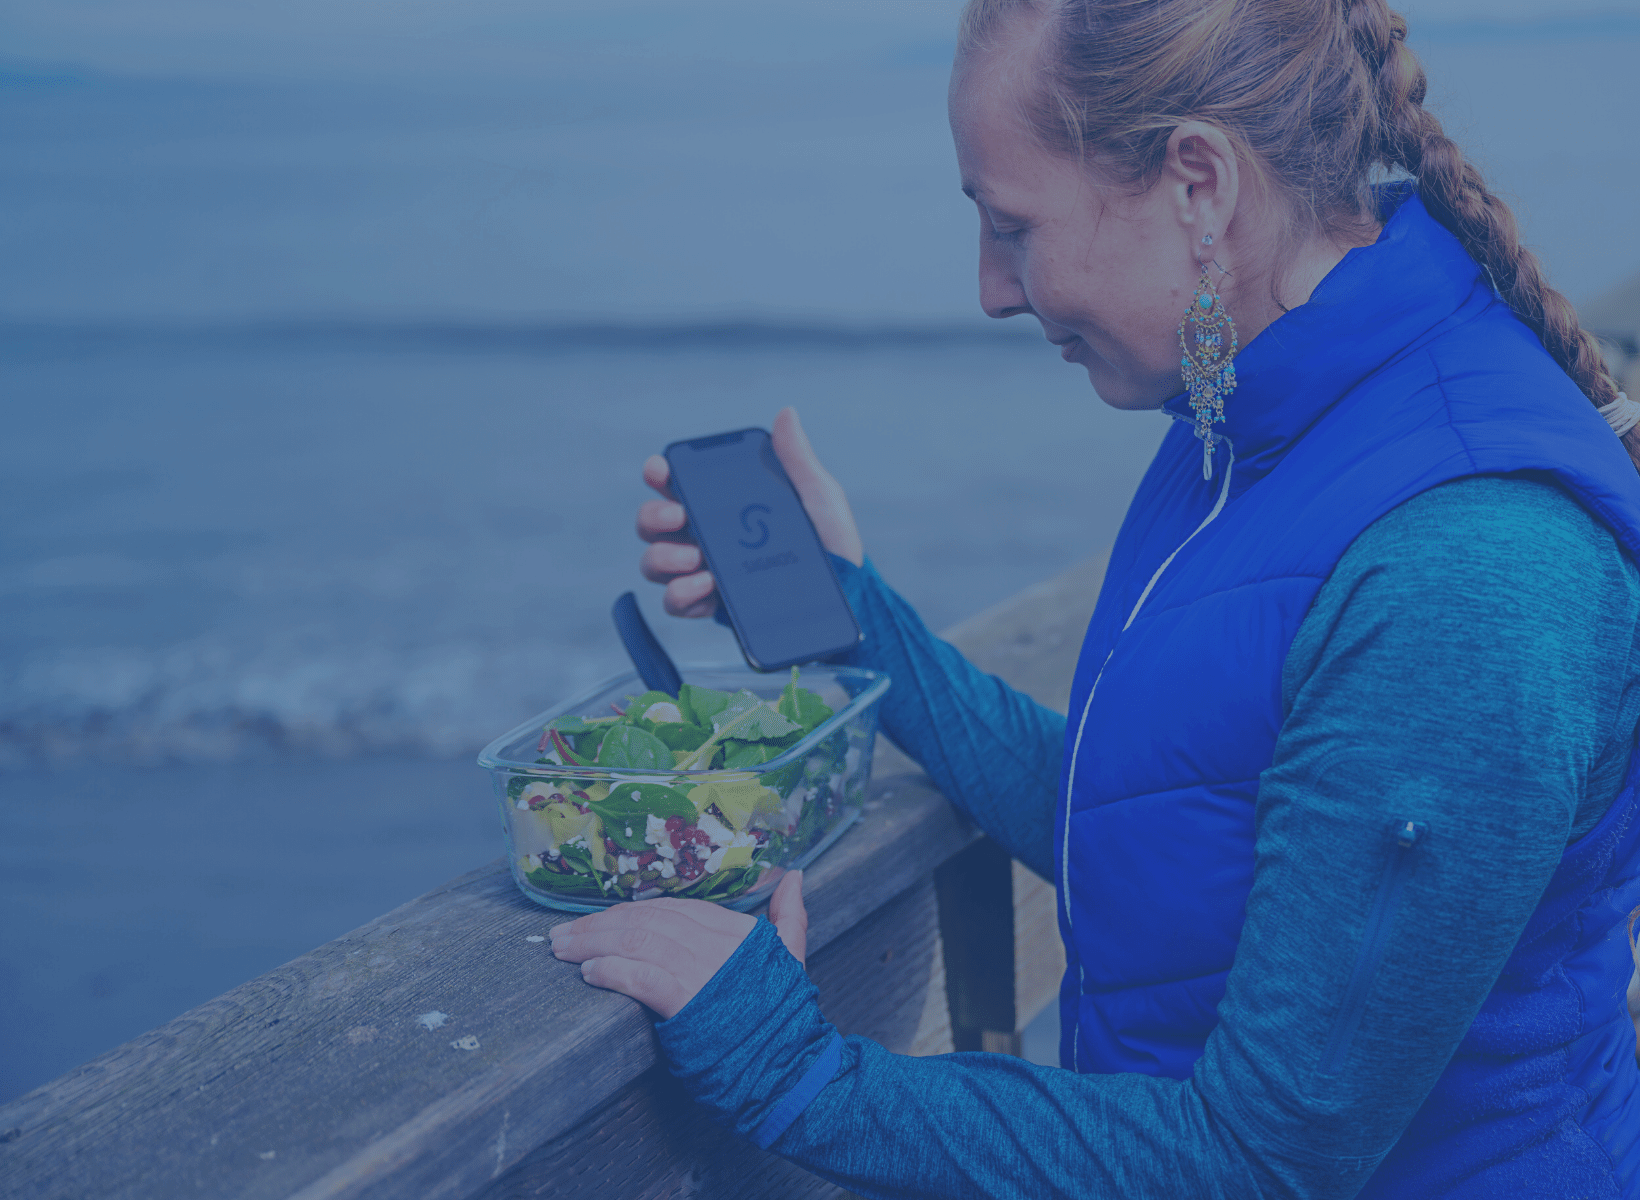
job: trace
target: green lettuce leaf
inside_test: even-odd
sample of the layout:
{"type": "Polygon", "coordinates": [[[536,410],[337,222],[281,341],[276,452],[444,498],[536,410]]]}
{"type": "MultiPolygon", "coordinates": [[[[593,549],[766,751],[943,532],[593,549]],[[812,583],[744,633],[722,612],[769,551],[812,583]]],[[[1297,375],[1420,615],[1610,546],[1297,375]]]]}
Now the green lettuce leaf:
{"type": "Polygon", "coordinates": [[[833,710],[822,701],[817,693],[797,686],[795,668],[792,681],[783,689],[777,709],[784,716],[801,726],[805,733],[811,732],[822,723],[833,715],[833,710]]]}
{"type": "Polygon", "coordinates": [[[761,741],[784,737],[801,729],[797,723],[788,719],[762,699],[748,690],[742,690],[734,695],[727,706],[713,718],[714,731],[740,741],[761,741]]]}
{"type": "Polygon", "coordinates": [[[680,709],[686,723],[710,727],[713,717],[727,706],[731,698],[730,694],[685,683],[681,687],[678,702],[680,709]]]}
{"type": "Polygon", "coordinates": [[[723,768],[733,770],[753,769],[772,760],[785,751],[785,746],[772,743],[743,741],[736,739],[728,739],[723,743],[724,751],[723,768]]]}

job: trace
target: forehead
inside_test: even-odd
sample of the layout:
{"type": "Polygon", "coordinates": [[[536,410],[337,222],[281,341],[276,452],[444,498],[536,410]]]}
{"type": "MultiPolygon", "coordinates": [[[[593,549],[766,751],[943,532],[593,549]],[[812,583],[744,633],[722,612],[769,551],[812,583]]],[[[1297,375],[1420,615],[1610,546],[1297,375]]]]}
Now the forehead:
{"type": "Polygon", "coordinates": [[[948,109],[953,130],[961,137],[976,132],[1006,132],[1018,135],[1029,134],[1024,111],[1037,83],[1041,21],[1017,17],[1002,26],[985,46],[965,49],[955,58],[948,93],[948,109]]]}
{"type": "Polygon", "coordinates": [[[1022,30],[988,48],[959,55],[953,68],[948,97],[949,114],[964,190],[980,198],[1046,183],[1052,178],[1075,173],[1071,162],[1045,148],[1028,120],[1027,108],[1039,87],[1035,29],[1022,30]]]}

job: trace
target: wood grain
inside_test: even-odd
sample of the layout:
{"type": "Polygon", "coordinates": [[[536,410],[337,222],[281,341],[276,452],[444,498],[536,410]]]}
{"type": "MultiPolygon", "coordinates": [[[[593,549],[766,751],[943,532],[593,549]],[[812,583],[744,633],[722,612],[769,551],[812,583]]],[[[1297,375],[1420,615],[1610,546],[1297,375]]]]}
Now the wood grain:
{"type": "MultiPolygon", "coordinates": [[[[547,943],[525,942],[564,918],[523,900],[498,859],[0,1108],[0,1131],[18,1131],[0,1145],[0,1194],[44,1198],[115,1197],[464,1197],[472,1195],[534,1147],[568,1130],[656,1063],[650,1018],[634,1001],[586,987],[575,968],[552,958],[547,943]],[[434,1010],[450,1015],[441,1028],[428,1030],[416,1018],[434,1010]],[[468,1036],[478,1039],[475,1051],[451,1045],[468,1036]]],[[[972,841],[975,832],[918,776],[875,780],[865,816],[807,874],[805,891],[814,915],[809,938],[817,953],[972,841]]]]}
{"type": "MultiPolygon", "coordinates": [[[[610,1142],[677,1111],[656,1063],[650,1020],[638,1004],[585,986],[574,968],[552,958],[546,942],[528,943],[563,918],[521,898],[499,859],[138,1038],[0,1109],[0,1195],[36,1198],[296,1197],[301,1199],[474,1196],[526,1157],[545,1163],[550,1145],[642,1148],[663,1145],[651,1125],[636,1143],[610,1142]],[[440,1028],[428,1029],[417,1018],[432,1011],[449,1015],[440,1028]]],[[[903,756],[883,741],[864,818],[806,873],[812,963],[840,1022],[910,1053],[944,1052],[951,1044],[942,955],[926,885],[934,869],[978,837],[903,756]],[[880,969],[864,948],[882,941],[880,969]]],[[[975,661],[1046,703],[1063,707],[1080,635],[1103,568],[1095,561],[954,628],[948,636],[975,661]]],[[[675,1178],[671,1195],[837,1195],[835,1190],[772,1159],[748,1172],[742,1193],[707,1158],[675,1178]]],[[[1053,926],[1016,905],[1015,934],[1022,963],[1046,961],[1038,944],[1053,926]]],[[[1016,981],[1016,1008],[1025,1013],[1043,987],[1016,981]]],[[[596,1174],[590,1150],[574,1170],[596,1174]]]]}
{"type": "Polygon", "coordinates": [[[1099,557],[1084,562],[946,630],[942,636],[958,648],[972,663],[1063,714],[1068,704],[1071,682],[1085,629],[1093,611],[1106,568],[1106,557],[1099,557]]]}
{"type": "MultiPolygon", "coordinates": [[[[684,1197],[710,1197],[714,1200],[767,1200],[772,1197],[838,1200],[850,1193],[719,1129],[690,1100],[662,1064],[657,1064],[585,1123],[543,1145],[480,1194],[479,1200],[529,1200],[550,1196],[557,1200],[680,1200],[684,1197]]],[[[911,1052],[917,1039],[924,998],[935,981],[938,947],[933,881],[926,877],[809,959],[809,974],[819,988],[822,1010],[843,1033],[864,1035],[896,1052],[911,1052]]]]}
{"type": "Polygon", "coordinates": [[[1053,886],[1045,882],[1015,860],[1012,867],[1014,922],[1014,960],[1016,1032],[1021,1031],[1045,1009],[1057,1002],[1060,984],[1066,967],[1066,958],[1057,920],[1057,894],[1053,886]]]}

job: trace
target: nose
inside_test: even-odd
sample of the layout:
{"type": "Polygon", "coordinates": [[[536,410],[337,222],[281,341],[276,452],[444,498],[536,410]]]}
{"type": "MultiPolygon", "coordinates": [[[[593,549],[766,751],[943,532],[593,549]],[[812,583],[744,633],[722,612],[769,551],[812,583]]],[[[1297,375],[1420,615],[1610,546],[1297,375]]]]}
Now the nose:
{"type": "Polygon", "coordinates": [[[979,291],[982,310],[993,319],[1002,319],[1032,312],[1031,308],[1019,278],[1014,260],[1015,254],[1010,248],[1001,246],[990,236],[982,219],[981,226],[979,262],[979,291]]]}

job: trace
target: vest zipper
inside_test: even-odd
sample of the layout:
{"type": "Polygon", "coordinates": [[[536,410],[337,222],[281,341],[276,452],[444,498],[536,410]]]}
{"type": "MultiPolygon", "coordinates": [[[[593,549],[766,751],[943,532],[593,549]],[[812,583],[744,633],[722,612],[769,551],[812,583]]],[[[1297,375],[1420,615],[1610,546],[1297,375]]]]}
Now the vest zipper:
{"type": "Polygon", "coordinates": [[[1363,1013],[1367,998],[1386,949],[1402,889],[1413,865],[1413,849],[1427,830],[1426,825],[1408,820],[1397,820],[1390,831],[1390,852],[1367,921],[1360,949],[1344,992],[1344,999],[1323,1051],[1319,1075],[1335,1076],[1341,1073],[1363,1013]]]}
{"type": "MultiPolygon", "coordinates": [[[[1067,773],[1065,811],[1058,889],[1067,930],[1074,931],[1071,909],[1068,866],[1071,793],[1074,785],[1077,758],[1093,700],[1117,645],[1114,641],[1091,686],[1083,707],[1071,750],[1067,773]]],[[[1134,605],[1118,636],[1131,626],[1163,573],[1189,542],[1215,521],[1226,505],[1233,475],[1235,460],[1234,446],[1227,437],[1214,434],[1207,453],[1220,442],[1225,445],[1227,452],[1226,468],[1216,501],[1206,518],[1167,557],[1152,575],[1134,605]]],[[[1079,1043],[1079,1004],[1085,980],[1079,955],[1077,957],[1078,985],[1078,1008],[1073,1014],[1071,1037],[1074,1067],[1080,1068],[1074,1059],[1079,1043]]],[[[1189,419],[1169,413],[1174,419],[1189,423],[1189,419]]],[[[1067,938],[1067,951],[1074,949],[1067,938]]]]}

